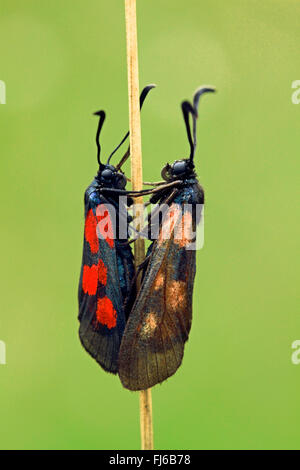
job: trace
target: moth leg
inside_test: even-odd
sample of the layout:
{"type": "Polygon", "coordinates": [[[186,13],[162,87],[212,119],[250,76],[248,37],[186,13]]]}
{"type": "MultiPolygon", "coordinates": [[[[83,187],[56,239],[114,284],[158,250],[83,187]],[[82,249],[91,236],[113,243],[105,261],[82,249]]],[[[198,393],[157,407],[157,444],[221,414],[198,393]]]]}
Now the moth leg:
{"type": "Polygon", "coordinates": [[[156,182],[143,182],[143,185],[148,186],[160,186],[166,184],[166,181],[162,180],[164,181],[156,182]]]}
{"type": "MultiPolygon", "coordinates": [[[[157,182],[143,182],[143,185],[146,186],[157,186],[161,185],[166,184],[166,182],[164,179],[163,181],[157,182]]],[[[126,178],[128,182],[131,182],[131,179],[127,177],[126,178]]]]}
{"type": "Polygon", "coordinates": [[[174,180],[172,182],[160,185],[158,187],[147,190],[134,191],[130,191],[112,188],[100,188],[99,191],[101,193],[113,193],[117,195],[125,195],[133,197],[137,197],[154,194],[159,193],[173,187],[177,187],[181,186],[183,182],[180,180],[174,180]]]}

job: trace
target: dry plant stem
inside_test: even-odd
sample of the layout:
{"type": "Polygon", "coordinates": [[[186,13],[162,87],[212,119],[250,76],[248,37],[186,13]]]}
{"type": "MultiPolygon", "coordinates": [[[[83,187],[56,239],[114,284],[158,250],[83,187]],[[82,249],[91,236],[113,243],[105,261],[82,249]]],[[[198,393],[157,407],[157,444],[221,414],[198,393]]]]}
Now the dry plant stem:
{"type": "MultiPolygon", "coordinates": [[[[143,186],[142,167],[141,136],[139,93],[138,51],[137,42],[136,5],[136,0],[125,0],[126,31],[127,45],[128,90],[129,96],[130,134],[131,162],[131,174],[132,190],[137,191],[141,190],[143,186]]],[[[152,407],[151,390],[140,391],[140,413],[141,435],[141,444],[142,450],[153,450],[152,407]]],[[[145,247],[144,240],[140,239],[135,242],[134,253],[137,266],[143,262],[145,255],[145,247]]],[[[144,200],[140,197],[135,199],[133,211],[134,217],[143,217],[143,211],[141,208],[144,200]]],[[[139,230],[140,227],[135,227],[139,230]]]]}
{"type": "Polygon", "coordinates": [[[141,434],[141,438],[142,450],[153,450],[153,436],[152,413],[152,400],[151,389],[140,391],[140,418],[141,434]]]}

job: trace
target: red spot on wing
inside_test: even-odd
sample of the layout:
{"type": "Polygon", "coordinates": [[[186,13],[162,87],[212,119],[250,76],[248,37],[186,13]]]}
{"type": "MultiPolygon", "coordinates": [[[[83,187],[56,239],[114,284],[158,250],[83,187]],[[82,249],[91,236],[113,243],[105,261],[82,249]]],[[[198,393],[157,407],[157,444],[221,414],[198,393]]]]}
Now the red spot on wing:
{"type": "Polygon", "coordinates": [[[97,225],[97,229],[102,239],[106,240],[111,249],[112,248],[114,247],[114,234],[113,223],[110,214],[108,210],[104,204],[102,204],[97,207],[96,211],[96,215],[98,224],[97,225]]]}
{"type": "Polygon", "coordinates": [[[98,265],[98,278],[100,283],[105,286],[107,282],[107,269],[102,260],[100,258],[98,265]]]}
{"type": "Polygon", "coordinates": [[[82,288],[85,293],[89,295],[96,295],[98,282],[98,267],[97,265],[93,265],[90,267],[84,264],[83,271],[82,284],[82,288]]]}
{"type": "Polygon", "coordinates": [[[93,265],[90,267],[84,264],[83,271],[82,284],[82,288],[85,293],[89,295],[96,295],[97,291],[98,281],[104,286],[106,285],[107,281],[107,269],[104,264],[100,258],[98,265],[93,265]]]}
{"type": "Polygon", "coordinates": [[[89,243],[90,247],[92,253],[97,253],[99,249],[99,243],[96,230],[97,228],[97,221],[92,209],[91,208],[87,215],[85,223],[85,238],[88,243],[89,243]]]}
{"type": "Polygon", "coordinates": [[[96,211],[96,217],[94,214],[92,209],[90,209],[87,215],[85,223],[85,240],[89,243],[90,247],[92,253],[97,253],[99,249],[99,237],[107,242],[111,249],[114,247],[114,229],[112,220],[109,212],[107,207],[103,204],[97,206],[96,211]]]}
{"type": "Polygon", "coordinates": [[[97,304],[97,308],[96,315],[97,321],[103,325],[105,325],[110,329],[114,328],[116,326],[117,322],[117,317],[116,310],[115,310],[111,301],[108,297],[103,297],[105,298],[99,298],[97,304]]]}

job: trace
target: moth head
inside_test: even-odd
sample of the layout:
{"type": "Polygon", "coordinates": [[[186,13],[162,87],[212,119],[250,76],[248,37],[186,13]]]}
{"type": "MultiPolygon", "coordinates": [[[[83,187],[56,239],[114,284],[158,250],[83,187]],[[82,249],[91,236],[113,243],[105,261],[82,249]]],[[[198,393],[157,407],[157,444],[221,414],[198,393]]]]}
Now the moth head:
{"type": "Polygon", "coordinates": [[[114,166],[108,164],[106,165],[102,165],[102,166],[99,170],[97,177],[98,180],[101,186],[109,188],[124,189],[125,189],[127,181],[127,180],[125,176],[122,172],[117,170],[114,166]]]}
{"type": "Polygon", "coordinates": [[[188,159],[184,159],[180,160],[176,160],[172,165],[167,164],[163,169],[161,173],[162,178],[167,181],[170,181],[180,179],[186,179],[194,175],[194,164],[188,159]]]}
{"type": "Polygon", "coordinates": [[[93,114],[99,117],[99,121],[96,135],[97,153],[97,157],[99,168],[96,178],[101,186],[103,187],[119,189],[124,189],[126,186],[127,180],[123,172],[119,170],[115,167],[109,164],[109,161],[105,164],[102,163],[100,159],[101,152],[100,137],[101,130],[103,126],[106,117],[105,112],[101,110],[93,114]]]}

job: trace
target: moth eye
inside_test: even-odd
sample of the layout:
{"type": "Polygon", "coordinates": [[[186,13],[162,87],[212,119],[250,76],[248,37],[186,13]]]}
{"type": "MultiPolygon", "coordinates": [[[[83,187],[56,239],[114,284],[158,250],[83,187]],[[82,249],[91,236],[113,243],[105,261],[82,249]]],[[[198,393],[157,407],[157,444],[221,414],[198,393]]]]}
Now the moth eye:
{"type": "Polygon", "coordinates": [[[177,161],[179,162],[175,162],[172,166],[172,170],[173,174],[179,175],[180,174],[185,172],[187,167],[187,166],[185,161],[177,161]]]}
{"type": "Polygon", "coordinates": [[[106,169],[101,173],[101,177],[107,180],[111,179],[113,175],[113,173],[110,169],[106,169]]]}
{"type": "Polygon", "coordinates": [[[119,189],[124,189],[126,186],[127,180],[125,176],[121,173],[117,173],[116,178],[116,184],[119,189]]]}

